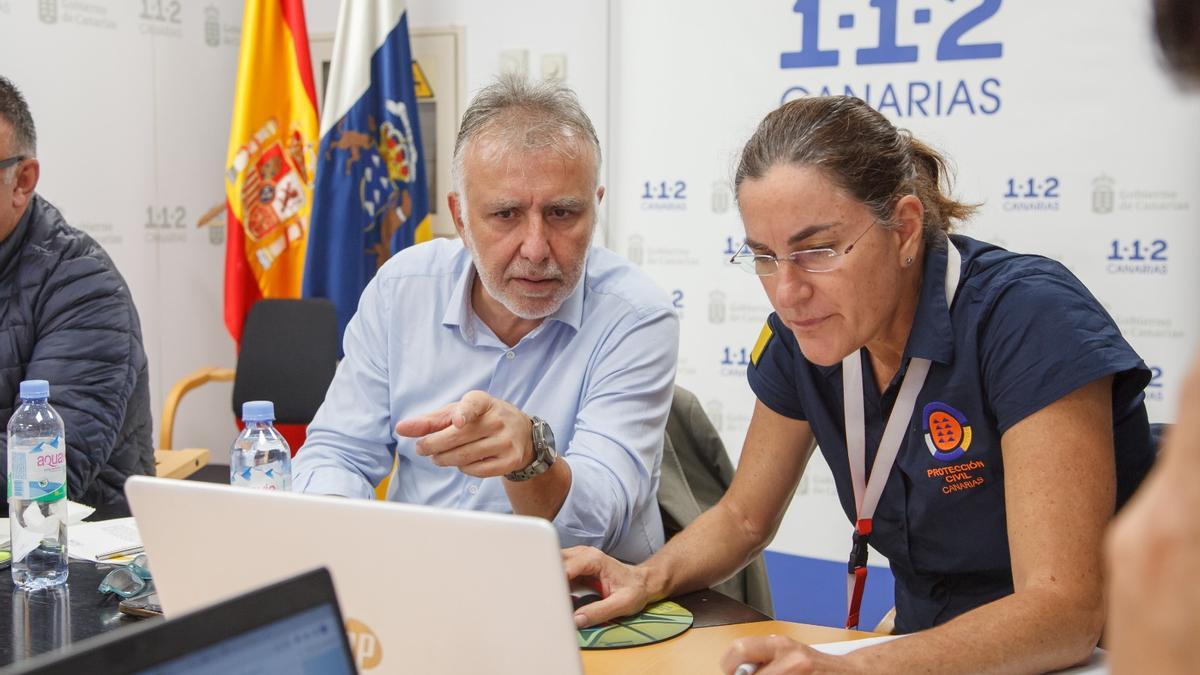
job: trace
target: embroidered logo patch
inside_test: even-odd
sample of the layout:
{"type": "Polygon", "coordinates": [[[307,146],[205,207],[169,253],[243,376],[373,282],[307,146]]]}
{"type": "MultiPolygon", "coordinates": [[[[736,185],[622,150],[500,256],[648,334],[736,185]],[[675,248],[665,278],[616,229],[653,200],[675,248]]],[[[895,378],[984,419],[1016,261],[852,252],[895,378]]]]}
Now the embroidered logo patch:
{"type": "Polygon", "coordinates": [[[963,456],[969,448],[972,440],[972,430],[965,415],[947,404],[934,401],[925,406],[923,413],[925,438],[928,449],[934,458],[943,462],[951,462],[963,456]]]}

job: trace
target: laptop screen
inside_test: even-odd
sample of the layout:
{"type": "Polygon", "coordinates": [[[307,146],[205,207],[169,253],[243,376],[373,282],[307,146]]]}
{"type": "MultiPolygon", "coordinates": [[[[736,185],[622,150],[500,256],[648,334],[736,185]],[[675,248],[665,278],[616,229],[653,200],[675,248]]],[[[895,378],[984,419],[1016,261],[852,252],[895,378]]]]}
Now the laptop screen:
{"type": "Polygon", "coordinates": [[[355,671],[332,580],[327,569],[319,568],[222,601],[166,621],[150,621],[76,643],[61,651],[44,654],[13,666],[12,675],[76,675],[80,673],[103,673],[110,675],[259,675],[273,672],[304,675],[353,675],[355,671]]]}
{"type": "Polygon", "coordinates": [[[283,672],[301,675],[353,675],[353,669],[344,656],[345,640],[337,613],[332,605],[322,605],[215,644],[195,652],[145,670],[138,671],[138,675],[238,675],[269,672],[283,672]]]}

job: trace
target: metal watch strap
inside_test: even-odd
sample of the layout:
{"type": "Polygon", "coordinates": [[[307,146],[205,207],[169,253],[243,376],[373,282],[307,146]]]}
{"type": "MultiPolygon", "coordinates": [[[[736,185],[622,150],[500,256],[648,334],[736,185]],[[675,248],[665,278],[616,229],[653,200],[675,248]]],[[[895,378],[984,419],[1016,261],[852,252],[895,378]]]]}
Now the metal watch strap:
{"type": "Polygon", "coordinates": [[[534,457],[530,464],[522,469],[505,474],[507,480],[518,482],[526,481],[549,470],[556,458],[553,435],[548,424],[539,417],[531,416],[532,426],[531,430],[533,443],[534,457]]]}

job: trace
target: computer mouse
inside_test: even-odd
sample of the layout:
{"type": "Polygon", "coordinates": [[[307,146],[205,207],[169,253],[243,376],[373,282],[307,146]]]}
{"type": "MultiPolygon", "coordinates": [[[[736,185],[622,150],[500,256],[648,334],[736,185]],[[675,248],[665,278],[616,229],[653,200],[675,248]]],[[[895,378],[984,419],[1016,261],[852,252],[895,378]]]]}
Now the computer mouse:
{"type": "Polygon", "coordinates": [[[602,599],[601,594],[589,585],[581,580],[577,579],[569,582],[570,593],[573,607],[576,610],[588,604],[602,599]]]}

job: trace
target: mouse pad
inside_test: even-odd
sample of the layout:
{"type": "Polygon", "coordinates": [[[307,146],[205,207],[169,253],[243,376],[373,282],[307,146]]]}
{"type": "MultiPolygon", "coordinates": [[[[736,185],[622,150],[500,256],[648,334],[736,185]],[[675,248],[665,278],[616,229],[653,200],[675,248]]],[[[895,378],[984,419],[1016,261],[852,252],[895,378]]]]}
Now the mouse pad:
{"type": "Polygon", "coordinates": [[[609,649],[646,645],[668,640],[686,631],[693,624],[693,616],[691,612],[674,602],[662,601],[648,606],[640,613],[618,619],[596,626],[578,630],[578,644],[581,649],[609,649]]]}

